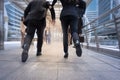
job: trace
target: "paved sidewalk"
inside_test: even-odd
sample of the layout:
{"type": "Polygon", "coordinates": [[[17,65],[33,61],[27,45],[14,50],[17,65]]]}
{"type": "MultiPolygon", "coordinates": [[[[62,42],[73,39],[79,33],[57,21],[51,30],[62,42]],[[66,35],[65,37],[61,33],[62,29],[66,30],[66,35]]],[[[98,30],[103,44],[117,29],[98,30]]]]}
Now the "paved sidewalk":
{"type": "Polygon", "coordinates": [[[43,49],[42,56],[38,57],[36,55],[36,42],[33,47],[32,45],[29,52],[29,57],[26,63],[22,63],[21,60],[21,54],[22,50],[20,47],[20,42],[10,42],[6,43],[5,44],[5,50],[1,51],[0,52],[0,80],[120,80],[120,59],[113,58],[108,56],[91,51],[84,48],[83,49],[83,53],[82,57],[77,57],[75,53],[75,49],[71,46],[69,48],[69,55],[68,59],[64,59],[63,56],[64,55],[62,46],[62,42],[55,42],[50,44],[46,44],[44,43],[43,49]]]}

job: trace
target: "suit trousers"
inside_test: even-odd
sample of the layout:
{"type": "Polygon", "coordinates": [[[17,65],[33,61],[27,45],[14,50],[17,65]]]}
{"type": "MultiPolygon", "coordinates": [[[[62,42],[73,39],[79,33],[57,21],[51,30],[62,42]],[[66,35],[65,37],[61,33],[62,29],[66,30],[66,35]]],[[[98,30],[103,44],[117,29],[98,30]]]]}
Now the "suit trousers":
{"type": "Polygon", "coordinates": [[[73,41],[75,44],[76,40],[79,40],[78,31],[78,18],[74,16],[70,15],[66,15],[68,16],[63,16],[60,18],[62,27],[63,35],[63,40],[64,52],[67,53],[68,53],[68,31],[69,27],[70,27],[72,38],[73,36],[73,41]]]}
{"type": "MultiPolygon", "coordinates": [[[[44,30],[46,26],[46,20],[44,19],[40,20],[29,20],[27,26],[27,28],[26,33],[27,31],[26,37],[29,37],[31,42],[34,37],[35,31],[37,34],[37,52],[41,52],[41,50],[43,42],[43,36],[44,30]]],[[[31,43],[32,42],[28,43],[31,44],[31,43]]]]}

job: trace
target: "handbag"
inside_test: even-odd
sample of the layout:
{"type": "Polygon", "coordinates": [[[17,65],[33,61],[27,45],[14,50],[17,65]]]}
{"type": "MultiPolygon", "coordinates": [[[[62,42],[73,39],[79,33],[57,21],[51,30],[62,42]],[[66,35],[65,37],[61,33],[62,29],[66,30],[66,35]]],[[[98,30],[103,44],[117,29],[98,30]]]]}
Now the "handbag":
{"type": "Polygon", "coordinates": [[[79,36],[79,38],[80,42],[84,42],[84,36],[79,36]]]}

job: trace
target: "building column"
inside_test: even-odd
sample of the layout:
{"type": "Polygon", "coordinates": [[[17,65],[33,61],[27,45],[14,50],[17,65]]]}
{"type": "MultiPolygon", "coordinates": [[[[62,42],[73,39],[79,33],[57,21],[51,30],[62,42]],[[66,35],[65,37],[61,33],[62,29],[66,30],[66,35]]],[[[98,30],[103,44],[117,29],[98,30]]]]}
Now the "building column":
{"type": "Polygon", "coordinates": [[[4,0],[0,0],[0,50],[3,50],[4,48],[4,16],[3,18],[4,12],[4,0]]]}

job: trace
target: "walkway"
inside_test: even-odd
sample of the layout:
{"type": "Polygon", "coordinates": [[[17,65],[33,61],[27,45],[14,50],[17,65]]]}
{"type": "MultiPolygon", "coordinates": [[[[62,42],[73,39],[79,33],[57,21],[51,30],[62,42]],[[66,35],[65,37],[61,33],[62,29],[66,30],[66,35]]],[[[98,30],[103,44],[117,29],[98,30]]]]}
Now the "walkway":
{"type": "Polygon", "coordinates": [[[31,46],[29,57],[26,63],[22,63],[21,60],[21,53],[22,49],[20,47],[20,43],[18,42],[13,42],[15,43],[9,42],[11,43],[5,43],[5,49],[4,51],[0,51],[0,80],[120,80],[120,59],[116,59],[108,56],[91,51],[84,48],[83,49],[83,54],[81,58],[77,57],[75,53],[75,49],[71,46],[70,45],[69,52],[70,55],[69,55],[68,59],[64,59],[63,57],[62,44],[61,42],[55,42],[49,45],[44,43],[43,50],[43,55],[37,58],[35,52],[36,54],[35,45],[37,44],[34,44],[34,46],[31,46]]]}

